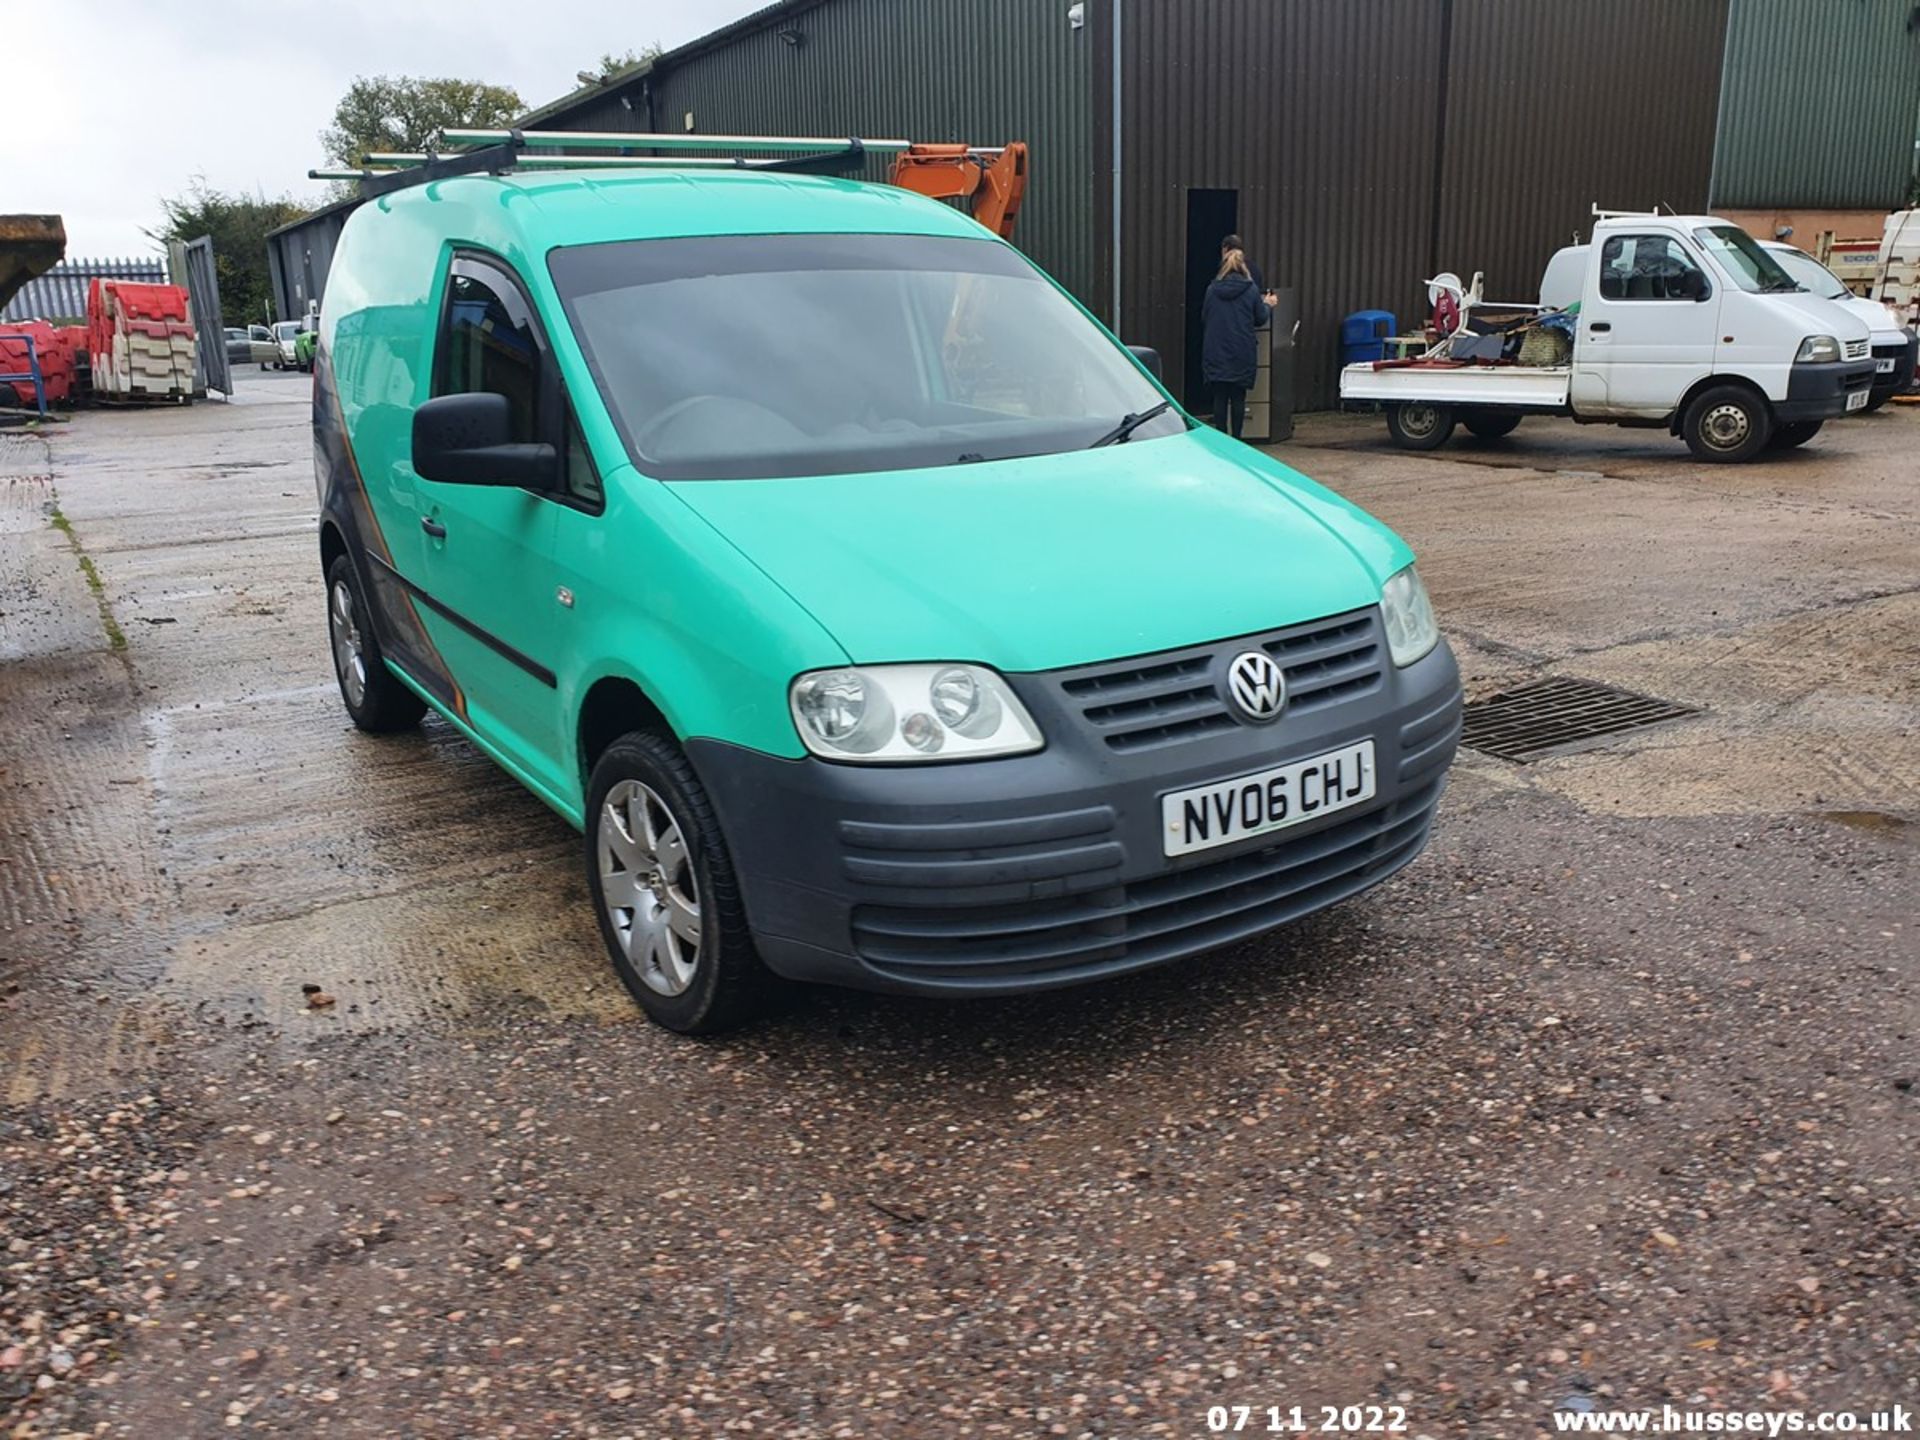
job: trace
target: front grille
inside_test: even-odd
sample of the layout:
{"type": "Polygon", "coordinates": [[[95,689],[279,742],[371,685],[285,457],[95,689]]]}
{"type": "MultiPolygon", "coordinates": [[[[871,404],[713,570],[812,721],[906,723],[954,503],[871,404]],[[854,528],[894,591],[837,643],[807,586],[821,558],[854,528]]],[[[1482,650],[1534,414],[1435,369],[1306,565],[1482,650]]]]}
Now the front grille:
{"type": "Polygon", "coordinates": [[[1372,693],[1383,683],[1378,613],[1371,608],[1309,624],[1191,649],[1076,669],[1059,675],[1060,690],[1111,750],[1126,753],[1192,740],[1234,729],[1239,723],[1224,701],[1216,680],[1221,668],[1234,654],[1261,647],[1278,661],[1287,677],[1287,714],[1307,713],[1372,693]]]}
{"type": "Polygon", "coordinates": [[[1870,340],[1850,340],[1845,342],[1844,353],[1847,361],[1867,359],[1870,353],[1870,340]]]}
{"type": "Polygon", "coordinates": [[[1365,888],[1414,857],[1425,838],[1443,780],[1436,776],[1387,805],[1303,836],[1283,835],[1264,848],[1073,897],[994,906],[856,907],[851,918],[858,954],[874,969],[903,979],[965,983],[1038,976],[1062,979],[1149,964],[1231,943],[1315,910],[1365,888]]]}

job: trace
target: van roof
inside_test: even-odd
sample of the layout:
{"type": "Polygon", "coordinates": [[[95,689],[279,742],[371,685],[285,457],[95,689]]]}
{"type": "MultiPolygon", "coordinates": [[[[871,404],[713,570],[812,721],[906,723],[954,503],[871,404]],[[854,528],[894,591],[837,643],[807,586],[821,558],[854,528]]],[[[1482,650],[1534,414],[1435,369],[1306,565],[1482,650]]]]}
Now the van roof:
{"type": "MultiPolygon", "coordinates": [[[[622,240],[775,233],[892,233],[997,238],[958,209],[894,186],[809,175],[746,170],[652,169],[644,171],[562,170],[454,177],[395,190],[364,207],[402,211],[448,205],[492,230],[505,219],[530,251],[622,240]]],[[[443,212],[439,223],[451,233],[456,227],[454,214],[443,212]]]]}

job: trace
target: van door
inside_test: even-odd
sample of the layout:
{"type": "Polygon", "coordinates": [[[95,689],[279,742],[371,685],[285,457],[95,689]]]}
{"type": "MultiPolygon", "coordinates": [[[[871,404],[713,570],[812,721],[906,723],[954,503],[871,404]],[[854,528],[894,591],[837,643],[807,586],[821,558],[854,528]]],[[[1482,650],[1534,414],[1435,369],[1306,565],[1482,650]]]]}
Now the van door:
{"type": "MultiPolygon", "coordinates": [[[[546,494],[507,486],[443,483],[415,477],[420,562],[416,577],[423,620],[464,698],[466,717],[473,728],[542,789],[559,794],[561,732],[551,645],[555,592],[551,569],[555,508],[546,494]]],[[[532,307],[518,281],[496,261],[462,254],[451,261],[435,352],[432,395],[483,392],[502,394],[510,401],[516,442],[550,441],[561,433],[555,366],[532,307]]]]}
{"type": "Polygon", "coordinates": [[[1585,292],[1575,356],[1574,407],[1578,413],[1660,419],[1671,414],[1694,382],[1712,372],[1720,300],[1701,261],[1681,239],[1665,232],[1608,234],[1597,246],[1596,271],[1585,292]]]}

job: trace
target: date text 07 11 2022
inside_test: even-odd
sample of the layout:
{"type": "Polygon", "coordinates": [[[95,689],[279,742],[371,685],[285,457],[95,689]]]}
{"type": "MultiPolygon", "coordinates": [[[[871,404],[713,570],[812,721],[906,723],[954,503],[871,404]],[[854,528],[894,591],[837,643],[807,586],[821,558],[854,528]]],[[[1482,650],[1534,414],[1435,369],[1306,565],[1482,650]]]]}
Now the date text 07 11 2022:
{"type": "Polygon", "coordinates": [[[1397,1405],[1301,1406],[1211,1406],[1206,1414],[1209,1432],[1350,1436],[1374,1434],[1403,1434],[1409,1429],[1405,1408],[1397,1405]]]}

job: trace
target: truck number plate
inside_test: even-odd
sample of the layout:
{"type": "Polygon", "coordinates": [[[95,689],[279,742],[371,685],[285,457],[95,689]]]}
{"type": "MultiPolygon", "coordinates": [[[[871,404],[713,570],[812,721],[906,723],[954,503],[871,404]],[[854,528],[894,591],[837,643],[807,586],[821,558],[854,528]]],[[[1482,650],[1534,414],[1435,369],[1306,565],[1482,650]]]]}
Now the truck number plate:
{"type": "Polygon", "coordinates": [[[1169,793],[1162,798],[1164,853],[1170,857],[1219,846],[1288,827],[1366,802],[1377,793],[1373,740],[1368,739],[1317,756],[1232,779],[1169,793]]]}
{"type": "Polygon", "coordinates": [[[1896,366],[1896,357],[1888,357],[1877,360],[1876,365],[1876,373],[1883,374],[1889,374],[1894,373],[1896,366]]]}
{"type": "Polygon", "coordinates": [[[1870,391],[1864,388],[1849,393],[1846,398],[1845,409],[1848,413],[1865,408],[1870,398],[1870,391]]]}

